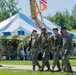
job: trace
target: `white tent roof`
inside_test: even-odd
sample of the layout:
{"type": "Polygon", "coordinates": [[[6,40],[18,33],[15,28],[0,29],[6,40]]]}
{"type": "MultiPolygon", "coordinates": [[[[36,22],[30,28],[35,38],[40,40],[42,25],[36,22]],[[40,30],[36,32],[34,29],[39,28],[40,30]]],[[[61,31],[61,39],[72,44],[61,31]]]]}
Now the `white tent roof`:
{"type": "MultiPolygon", "coordinates": [[[[27,34],[32,32],[32,30],[36,29],[39,35],[41,31],[40,30],[37,26],[36,28],[35,22],[33,21],[29,18],[23,14],[21,13],[17,13],[17,14],[13,16],[10,18],[9,18],[6,20],[2,22],[0,22],[0,35],[2,36],[15,35],[25,35],[26,32],[27,34]],[[8,34],[8,32],[9,32],[9,33],[8,34]]],[[[44,17],[43,18],[43,19],[45,23],[46,27],[48,31],[48,32],[52,33],[52,29],[54,28],[58,28],[59,29],[59,33],[61,28],[61,27],[53,22],[51,21],[50,21],[44,17]]],[[[74,35],[75,38],[76,34],[76,33],[71,33],[73,32],[67,31],[71,34],[74,35]]],[[[38,17],[39,21],[41,21],[40,17],[38,17]]],[[[44,26],[43,23],[42,26],[44,26]]]]}
{"type": "Polygon", "coordinates": [[[20,13],[17,14],[10,18],[0,23],[0,32],[11,32],[22,31],[30,33],[33,32],[31,31],[35,29],[39,32],[37,33],[40,33],[40,31],[35,25],[35,24],[31,19],[24,15],[20,13]]]}

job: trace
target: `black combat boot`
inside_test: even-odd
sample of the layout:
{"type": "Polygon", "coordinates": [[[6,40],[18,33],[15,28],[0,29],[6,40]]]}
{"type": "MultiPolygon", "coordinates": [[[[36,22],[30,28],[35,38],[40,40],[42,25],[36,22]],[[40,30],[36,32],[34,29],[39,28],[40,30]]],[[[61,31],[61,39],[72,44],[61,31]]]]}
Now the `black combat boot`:
{"type": "Polygon", "coordinates": [[[70,63],[69,60],[66,68],[66,71],[70,72],[74,72],[73,71],[70,63]]]}
{"type": "Polygon", "coordinates": [[[1,64],[0,67],[3,67],[1,64]]]}
{"type": "Polygon", "coordinates": [[[40,71],[44,71],[44,66],[42,64],[42,67],[40,71]]]}
{"type": "Polygon", "coordinates": [[[33,70],[35,70],[35,65],[33,65],[33,70]]]}
{"type": "Polygon", "coordinates": [[[54,66],[52,66],[52,72],[54,72],[54,66]]]}

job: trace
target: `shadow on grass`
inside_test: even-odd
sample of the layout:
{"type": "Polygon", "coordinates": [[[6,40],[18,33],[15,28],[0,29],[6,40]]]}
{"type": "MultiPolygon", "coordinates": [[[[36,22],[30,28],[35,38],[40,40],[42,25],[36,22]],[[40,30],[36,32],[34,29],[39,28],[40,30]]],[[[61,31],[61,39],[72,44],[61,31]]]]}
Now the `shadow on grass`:
{"type": "Polygon", "coordinates": [[[66,75],[76,75],[76,71],[72,71],[74,72],[67,72],[68,74],[66,75]]]}

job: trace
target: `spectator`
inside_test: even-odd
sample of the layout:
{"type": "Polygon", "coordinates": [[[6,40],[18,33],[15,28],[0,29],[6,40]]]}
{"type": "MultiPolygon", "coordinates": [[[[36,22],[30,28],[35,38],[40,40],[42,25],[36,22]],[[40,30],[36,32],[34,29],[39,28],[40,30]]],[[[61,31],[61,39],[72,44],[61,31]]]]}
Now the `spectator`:
{"type": "Polygon", "coordinates": [[[19,53],[20,59],[20,60],[24,60],[25,58],[25,53],[23,49],[21,48],[19,53]]]}

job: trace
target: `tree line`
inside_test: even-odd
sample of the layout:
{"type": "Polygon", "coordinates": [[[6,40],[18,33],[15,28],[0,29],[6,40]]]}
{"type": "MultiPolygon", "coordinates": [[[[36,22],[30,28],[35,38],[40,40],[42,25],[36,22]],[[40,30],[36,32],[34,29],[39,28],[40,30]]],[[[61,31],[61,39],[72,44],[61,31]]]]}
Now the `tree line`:
{"type": "Polygon", "coordinates": [[[48,17],[46,18],[52,21],[62,27],[62,26],[66,26],[68,29],[69,30],[76,29],[76,4],[71,11],[71,14],[69,13],[67,9],[63,12],[60,12],[58,10],[54,16],[49,15],[45,17],[48,17]]]}
{"type": "Polygon", "coordinates": [[[18,10],[22,10],[19,8],[17,8],[18,1],[14,0],[0,0],[0,22],[14,15],[20,11],[18,10]]]}

